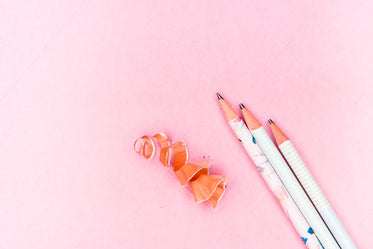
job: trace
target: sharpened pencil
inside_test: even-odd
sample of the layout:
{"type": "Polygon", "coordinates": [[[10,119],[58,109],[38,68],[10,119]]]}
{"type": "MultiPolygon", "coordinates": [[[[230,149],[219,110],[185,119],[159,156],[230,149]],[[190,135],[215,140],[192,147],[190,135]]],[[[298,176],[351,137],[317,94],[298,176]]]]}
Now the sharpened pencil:
{"type": "Polygon", "coordinates": [[[247,125],[259,146],[266,156],[288,191],[303,214],[307,221],[313,229],[321,243],[326,249],[334,249],[340,248],[336,241],[308,197],[278,150],[262,126],[252,114],[244,106],[241,110],[247,125]]]}
{"type": "Polygon", "coordinates": [[[356,249],[354,243],[347,232],[331,206],[325,196],[309,171],[307,167],[292,143],[288,138],[270,118],[269,123],[277,144],[282,153],[298,179],[307,193],[312,202],[313,202],[319,213],[342,249],[356,249]]]}
{"type": "Polygon", "coordinates": [[[309,249],[322,249],[323,247],[310,226],[307,222],[292,198],[281,181],[280,179],[274,171],[270,163],[258,145],[257,145],[250,132],[239,116],[227,102],[223,98],[218,92],[217,95],[223,111],[230,126],[254,163],[259,171],[261,175],[273,194],[278,199],[280,204],[290,220],[302,240],[309,249]]]}

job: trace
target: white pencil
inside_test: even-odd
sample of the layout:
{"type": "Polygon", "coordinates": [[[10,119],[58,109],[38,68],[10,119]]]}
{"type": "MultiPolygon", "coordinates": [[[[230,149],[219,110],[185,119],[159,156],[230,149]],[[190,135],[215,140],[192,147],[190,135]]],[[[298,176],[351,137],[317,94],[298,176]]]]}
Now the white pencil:
{"type": "Polygon", "coordinates": [[[311,202],[296,178],[278,150],[262,126],[250,112],[242,105],[241,110],[249,129],[258,144],[270,162],[272,166],[299,208],[310,225],[313,229],[321,243],[326,249],[336,249],[340,248],[335,239],[311,202]]]}
{"type": "Polygon", "coordinates": [[[244,147],[246,151],[253,161],[273,194],[274,194],[280,203],[284,211],[287,215],[301,238],[308,248],[313,249],[321,249],[323,248],[313,231],[296,205],[272,167],[270,163],[260,148],[256,143],[247,127],[238,115],[226,102],[221,96],[220,94],[217,94],[221,105],[230,126],[244,147]]]}
{"type": "Polygon", "coordinates": [[[269,122],[278,146],[288,163],[306,191],[311,200],[314,204],[328,227],[342,249],[357,249],[354,243],[331,206],[323,193],[295,148],[292,143],[282,131],[278,127],[270,118],[269,122]]]}

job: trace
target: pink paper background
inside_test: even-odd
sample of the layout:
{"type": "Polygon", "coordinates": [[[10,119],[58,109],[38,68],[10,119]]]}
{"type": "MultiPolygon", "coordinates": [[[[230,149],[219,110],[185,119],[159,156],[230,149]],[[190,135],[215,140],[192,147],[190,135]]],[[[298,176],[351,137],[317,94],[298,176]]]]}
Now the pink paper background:
{"type": "Polygon", "coordinates": [[[371,224],[373,220],[372,126],[373,122],[373,3],[369,1],[171,1],[114,1],[51,1],[47,0],[15,1],[5,0],[0,3],[0,248],[62,248],[184,249],[227,248],[304,248],[301,241],[225,122],[214,93],[219,90],[234,107],[242,100],[264,124],[271,117],[292,139],[359,248],[371,248],[371,224]],[[213,211],[208,204],[195,204],[191,192],[180,186],[171,170],[162,166],[157,159],[148,162],[133,151],[133,142],[137,137],[163,131],[175,141],[182,139],[188,144],[192,160],[200,160],[206,157],[212,160],[212,173],[228,175],[228,188],[217,209],[213,211]]]}

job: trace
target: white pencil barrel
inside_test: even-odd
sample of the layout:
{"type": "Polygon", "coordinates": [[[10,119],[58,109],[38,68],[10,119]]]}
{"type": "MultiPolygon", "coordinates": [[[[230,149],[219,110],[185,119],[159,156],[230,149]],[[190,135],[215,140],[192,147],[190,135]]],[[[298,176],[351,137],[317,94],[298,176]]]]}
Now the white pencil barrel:
{"type": "Polygon", "coordinates": [[[342,249],[355,249],[356,247],[341,222],[338,218],[325,196],[309,171],[307,167],[301,158],[299,154],[289,139],[280,145],[279,144],[279,148],[293,170],[298,179],[301,183],[322,217],[342,249]]]}
{"type": "Polygon", "coordinates": [[[335,240],[322,220],[318,213],[298,182],[294,175],[266,132],[263,127],[257,129],[252,131],[252,133],[261,149],[265,154],[288,191],[301,211],[308,222],[311,226],[324,247],[328,249],[338,249],[339,247],[335,240]]]}
{"type": "Polygon", "coordinates": [[[326,208],[330,206],[329,203],[322,192],[320,188],[316,182],[306,166],[294,147],[290,141],[291,140],[287,140],[279,146],[280,150],[288,162],[293,171],[303,186],[312,201],[315,205],[319,212],[326,208]]]}
{"type": "Polygon", "coordinates": [[[230,124],[238,139],[239,139],[246,151],[257,167],[260,173],[271,191],[279,201],[284,211],[287,215],[299,235],[308,248],[313,249],[322,249],[320,242],[313,231],[313,230],[308,223],[281,181],[275,172],[272,166],[258,145],[253,140],[252,134],[250,132],[242,121],[232,120],[230,124]]]}

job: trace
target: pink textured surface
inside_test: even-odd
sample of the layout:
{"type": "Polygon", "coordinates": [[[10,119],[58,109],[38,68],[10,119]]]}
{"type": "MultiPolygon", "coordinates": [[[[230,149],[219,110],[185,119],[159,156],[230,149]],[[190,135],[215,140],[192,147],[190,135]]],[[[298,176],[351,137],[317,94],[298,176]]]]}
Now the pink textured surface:
{"type": "Polygon", "coordinates": [[[219,108],[214,92],[219,91],[236,107],[242,100],[263,123],[270,117],[288,134],[299,150],[358,247],[371,248],[371,223],[373,219],[372,171],[373,79],[373,3],[369,1],[170,1],[114,1],[45,1],[6,1],[0,3],[0,213],[0,248],[124,248],[129,249],[166,248],[264,248],[303,248],[302,243],[227,125],[219,108]],[[208,204],[194,204],[191,192],[180,186],[171,170],[162,166],[157,160],[147,161],[133,152],[132,143],[137,137],[163,131],[175,141],[182,139],[188,144],[192,160],[200,160],[205,156],[212,160],[212,173],[228,175],[228,188],[217,209],[213,211],[208,204]]]}

